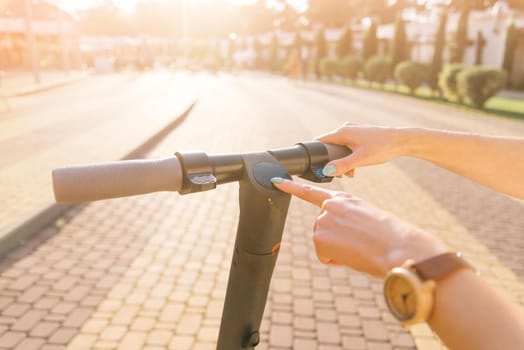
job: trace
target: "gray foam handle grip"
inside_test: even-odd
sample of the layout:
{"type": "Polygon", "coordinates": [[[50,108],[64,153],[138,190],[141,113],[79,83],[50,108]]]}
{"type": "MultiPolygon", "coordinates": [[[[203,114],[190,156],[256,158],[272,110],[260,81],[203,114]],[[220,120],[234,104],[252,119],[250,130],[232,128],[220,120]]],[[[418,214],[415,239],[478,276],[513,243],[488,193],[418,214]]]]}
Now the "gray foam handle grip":
{"type": "Polygon", "coordinates": [[[343,158],[351,154],[352,152],[350,149],[344,146],[335,145],[331,144],[325,144],[328,154],[330,161],[332,161],[338,159],[343,158]]]}
{"type": "Polygon", "coordinates": [[[72,166],[55,169],[52,174],[54,192],[56,201],[60,203],[73,203],[136,195],[160,191],[178,191],[182,184],[182,171],[179,161],[175,156],[170,158],[146,160],[131,160],[89,165],[72,166]]]}

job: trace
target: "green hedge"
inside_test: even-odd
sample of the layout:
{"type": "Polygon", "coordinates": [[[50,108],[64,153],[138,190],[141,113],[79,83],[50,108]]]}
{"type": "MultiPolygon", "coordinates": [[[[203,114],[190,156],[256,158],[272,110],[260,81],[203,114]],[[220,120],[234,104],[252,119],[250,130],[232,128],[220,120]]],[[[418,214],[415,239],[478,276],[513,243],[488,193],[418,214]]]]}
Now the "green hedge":
{"type": "Polygon", "coordinates": [[[403,61],[396,66],[394,71],[395,79],[402,84],[408,87],[411,94],[419,87],[428,79],[428,67],[425,65],[420,63],[408,61],[403,61]]]}
{"type": "Polygon", "coordinates": [[[507,74],[504,70],[483,66],[473,66],[461,70],[456,77],[458,93],[464,98],[467,98],[476,108],[482,108],[487,100],[495,95],[506,86],[507,74]]]}
{"type": "Polygon", "coordinates": [[[336,59],[326,57],[320,60],[320,71],[323,77],[324,77],[330,80],[334,77],[337,73],[338,64],[336,59]]]}
{"type": "Polygon", "coordinates": [[[364,68],[364,63],[363,59],[357,56],[346,56],[338,61],[338,71],[341,76],[347,79],[352,80],[356,80],[364,68]]]}
{"type": "Polygon", "coordinates": [[[391,64],[391,58],[384,56],[373,56],[366,61],[364,68],[365,76],[368,81],[383,84],[390,78],[391,64]]]}
{"type": "Polygon", "coordinates": [[[438,81],[438,85],[443,94],[446,99],[454,101],[461,102],[461,97],[458,92],[457,88],[457,84],[456,77],[459,72],[465,68],[462,64],[447,64],[439,74],[438,81]]]}

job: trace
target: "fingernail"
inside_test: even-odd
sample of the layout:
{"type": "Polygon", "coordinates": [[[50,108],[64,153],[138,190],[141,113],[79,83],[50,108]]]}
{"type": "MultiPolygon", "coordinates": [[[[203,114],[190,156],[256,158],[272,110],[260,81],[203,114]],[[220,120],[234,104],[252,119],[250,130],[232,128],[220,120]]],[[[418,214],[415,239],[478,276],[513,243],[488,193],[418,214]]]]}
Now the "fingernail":
{"type": "Polygon", "coordinates": [[[275,184],[280,184],[284,182],[286,180],[280,177],[272,177],[270,181],[275,184]]]}
{"type": "Polygon", "coordinates": [[[322,171],[324,176],[334,176],[336,174],[336,170],[335,166],[331,165],[326,165],[328,166],[324,167],[322,171]]]}

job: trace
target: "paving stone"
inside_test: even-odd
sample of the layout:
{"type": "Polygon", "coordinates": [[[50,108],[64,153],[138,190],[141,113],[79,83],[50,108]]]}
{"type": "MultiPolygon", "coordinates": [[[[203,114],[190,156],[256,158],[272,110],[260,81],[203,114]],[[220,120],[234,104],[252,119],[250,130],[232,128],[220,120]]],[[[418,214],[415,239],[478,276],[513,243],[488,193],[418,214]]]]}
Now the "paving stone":
{"type": "Polygon", "coordinates": [[[146,333],[142,332],[138,332],[130,331],[132,332],[127,332],[117,348],[119,350],[141,350],[145,342],[147,335],[146,333]]]}
{"type": "Polygon", "coordinates": [[[314,313],[314,309],[312,300],[308,299],[300,298],[296,298],[293,302],[293,310],[294,314],[304,316],[313,316],[314,313]]]}
{"type": "Polygon", "coordinates": [[[41,297],[34,305],[33,303],[33,307],[37,309],[48,310],[54,307],[59,301],[59,298],[41,297]]]}
{"type": "Polygon", "coordinates": [[[168,330],[157,330],[155,329],[150,332],[146,333],[147,335],[147,339],[145,343],[148,345],[152,345],[167,346],[169,343],[173,335],[173,332],[168,330]]]}
{"type": "Polygon", "coordinates": [[[103,319],[91,318],[84,323],[81,330],[84,333],[90,333],[99,334],[108,326],[109,322],[108,320],[103,319]]]}
{"type": "Polygon", "coordinates": [[[76,305],[75,303],[67,302],[62,302],[60,303],[55,305],[51,311],[54,314],[68,314],[71,312],[75,309],[76,305]]]}
{"type": "Polygon", "coordinates": [[[175,335],[171,340],[168,346],[170,350],[191,350],[192,346],[194,342],[194,338],[190,336],[175,335]]]}
{"type": "Polygon", "coordinates": [[[359,315],[363,318],[374,319],[379,319],[381,316],[381,314],[379,310],[375,307],[358,307],[358,311],[359,315]]]}
{"type": "Polygon", "coordinates": [[[23,275],[16,279],[13,283],[9,285],[9,289],[17,291],[23,291],[27,289],[34,284],[38,280],[38,276],[36,275],[23,275]]]}
{"type": "Polygon", "coordinates": [[[30,335],[34,337],[47,337],[54,333],[58,328],[60,325],[59,323],[51,322],[40,322],[30,331],[30,335]]]}
{"type": "Polygon", "coordinates": [[[49,343],[59,344],[63,344],[64,345],[68,344],[71,339],[76,335],[77,331],[76,329],[60,328],[48,339],[49,343]]]}
{"type": "Polygon", "coordinates": [[[135,317],[139,310],[139,307],[135,305],[125,305],[120,309],[119,309],[115,315],[112,320],[112,323],[116,324],[129,325],[135,317]]]}
{"type": "Polygon", "coordinates": [[[315,328],[315,319],[312,317],[305,317],[295,316],[293,321],[293,325],[295,329],[310,331],[314,330],[315,328]]]}
{"type": "Polygon", "coordinates": [[[383,323],[379,321],[367,320],[363,320],[362,325],[365,337],[370,340],[378,340],[387,341],[389,338],[388,333],[383,323]]]}
{"type": "Polygon", "coordinates": [[[4,347],[9,348],[13,348],[18,344],[23,341],[25,337],[25,333],[12,331],[8,331],[3,334],[0,338],[0,344],[4,347]]]}
{"type": "Polygon", "coordinates": [[[15,317],[19,317],[26,313],[26,311],[28,311],[30,307],[30,305],[25,303],[20,303],[16,302],[9,305],[2,313],[3,316],[15,317]]]}
{"type": "Polygon", "coordinates": [[[72,302],[78,302],[85,298],[88,294],[90,290],[90,288],[85,286],[77,286],[73,288],[64,296],[64,300],[72,302]]]}
{"type": "Polygon", "coordinates": [[[335,310],[331,309],[316,309],[315,312],[315,318],[320,321],[331,321],[333,322],[337,320],[337,314],[335,310]]]}
{"type": "Polygon", "coordinates": [[[186,335],[195,335],[198,333],[200,326],[202,322],[202,316],[197,314],[187,314],[182,316],[177,326],[177,334],[186,335]]]}
{"type": "Polygon", "coordinates": [[[22,316],[12,325],[11,329],[15,331],[28,331],[34,327],[45,315],[45,313],[41,311],[35,310],[30,310],[22,316]]]}
{"type": "Polygon", "coordinates": [[[280,312],[276,311],[272,313],[271,318],[273,323],[280,324],[288,325],[292,324],[293,320],[293,314],[290,312],[280,312]]]}
{"type": "Polygon", "coordinates": [[[343,336],[342,339],[342,344],[344,349],[365,350],[367,349],[367,344],[365,338],[361,336],[343,336]]]}
{"type": "Polygon", "coordinates": [[[14,300],[14,298],[4,297],[5,296],[0,296],[0,311],[1,311],[11,304],[14,300]]]}
{"type": "Polygon", "coordinates": [[[340,332],[337,323],[317,322],[317,336],[320,344],[341,344],[341,339],[340,332]]]}
{"type": "Polygon", "coordinates": [[[45,344],[45,340],[41,338],[25,338],[22,342],[18,344],[14,350],[33,350],[40,349],[45,344]]]}
{"type": "Polygon", "coordinates": [[[198,341],[215,342],[218,340],[219,330],[219,325],[215,326],[217,327],[201,327],[201,328],[198,333],[197,338],[198,341]]]}
{"type": "Polygon", "coordinates": [[[276,347],[286,347],[288,348],[292,346],[293,342],[293,331],[292,327],[274,324],[273,323],[270,327],[269,340],[269,344],[271,348],[276,347]]]}
{"type": "Polygon", "coordinates": [[[136,331],[145,331],[145,332],[149,331],[155,327],[156,321],[154,318],[140,317],[139,317],[135,319],[131,325],[130,329],[136,331]]]}
{"type": "Polygon", "coordinates": [[[109,341],[118,341],[126,334],[127,328],[123,326],[109,326],[104,329],[100,335],[100,339],[102,340],[109,341]]]}
{"type": "Polygon", "coordinates": [[[74,337],[68,347],[68,348],[82,350],[87,350],[92,349],[92,348],[95,343],[97,339],[97,337],[93,335],[91,335],[79,334],[74,337]]]}
{"type": "Polygon", "coordinates": [[[86,321],[91,315],[93,310],[91,309],[87,309],[77,308],[79,309],[76,309],[64,320],[63,325],[66,327],[74,327],[78,328],[83,325],[86,321]]]}
{"type": "Polygon", "coordinates": [[[40,350],[63,350],[67,347],[63,346],[56,345],[50,344],[46,344],[42,346],[40,350]]]}

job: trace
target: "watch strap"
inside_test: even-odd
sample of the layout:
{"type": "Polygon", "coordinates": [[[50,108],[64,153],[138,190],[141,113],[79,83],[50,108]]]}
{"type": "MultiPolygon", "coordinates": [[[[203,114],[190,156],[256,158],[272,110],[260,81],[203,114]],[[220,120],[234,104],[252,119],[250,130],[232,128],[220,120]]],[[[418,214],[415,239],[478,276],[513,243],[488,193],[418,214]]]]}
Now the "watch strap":
{"type": "Polygon", "coordinates": [[[424,280],[438,280],[460,269],[467,268],[475,270],[472,265],[465,260],[460,252],[447,252],[416,263],[413,266],[417,274],[424,280]]]}

